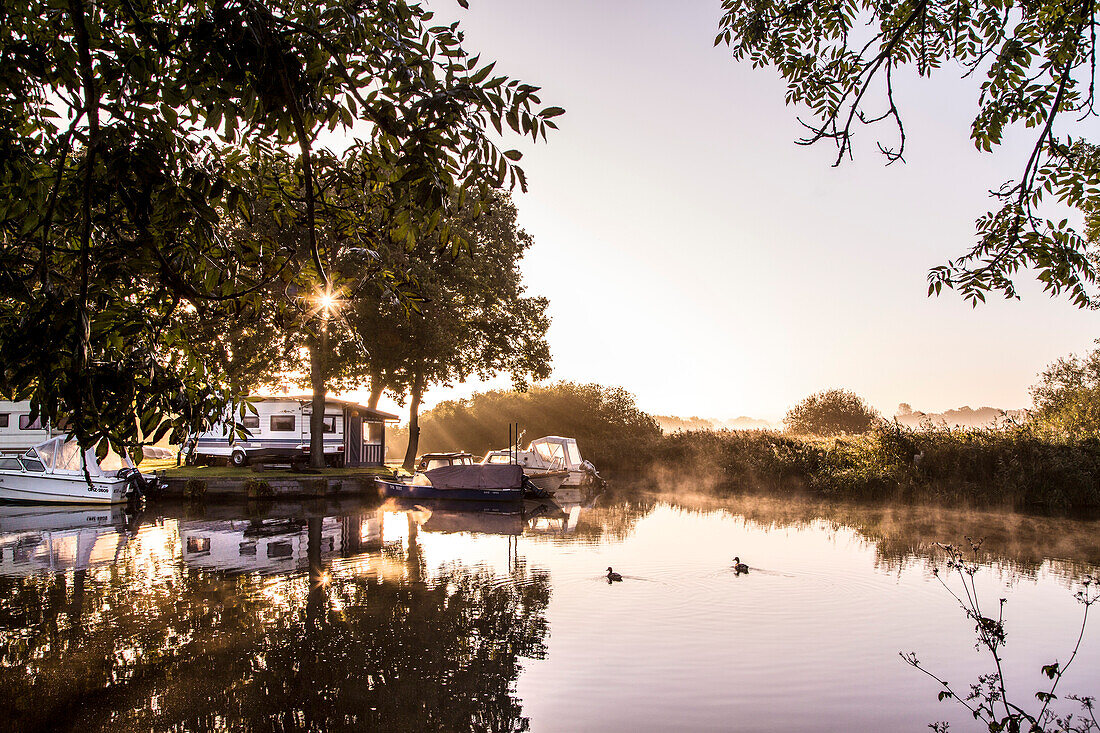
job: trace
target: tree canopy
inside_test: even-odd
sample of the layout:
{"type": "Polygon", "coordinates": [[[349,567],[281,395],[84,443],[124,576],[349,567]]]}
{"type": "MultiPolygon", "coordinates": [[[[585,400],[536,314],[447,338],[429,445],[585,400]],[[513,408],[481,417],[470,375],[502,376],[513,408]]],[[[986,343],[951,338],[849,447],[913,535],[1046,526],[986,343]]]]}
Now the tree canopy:
{"type": "MultiPolygon", "coordinates": [[[[318,234],[318,179],[330,156],[314,147],[322,129],[355,132],[354,155],[371,162],[375,189],[388,192],[384,237],[411,245],[427,237],[460,247],[461,241],[439,225],[447,208],[471,190],[525,183],[515,150],[501,150],[489,129],[544,137],[561,109],[541,106],[536,87],[495,72],[495,65],[465,51],[459,25],[432,25],[432,14],[416,2],[333,0],[304,4],[282,0],[152,1],[144,0],[68,0],[60,2],[5,3],[0,10],[0,357],[0,394],[31,401],[35,411],[57,425],[63,420],[83,444],[132,444],[217,417],[234,398],[230,386],[195,347],[191,313],[211,324],[234,323],[241,311],[260,310],[268,288],[293,267],[312,276],[316,289],[331,287],[318,234]],[[301,220],[305,241],[290,247],[276,240],[228,236],[255,216],[257,197],[275,219],[301,220]],[[292,150],[289,173],[275,160],[292,150]]],[[[348,211],[340,235],[368,240],[381,232],[348,211]]]]}
{"type": "Polygon", "coordinates": [[[879,415],[855,393],[842,389],[832,389],[810,395],[788,411],[783,421],[787,433],[828,436],[843,433],[857,434],[867,432],[872,428],[879,415]]]}
{"type": "Polygon", "coordinates": [[[530,379],[544,379],[550,375],[550,350],[545,338],[549,323],[546,298],[526,296],[519,265],[533,239],[516,224],[517,213],[508,193],[496,190],[475,208],[466,204],[445,222],[468,243],[467,249],[456,253],[425,241],[410,249],[391,249],[380,256],[393,259],[392,268],[411,277],[418,299],[411,313],[391,297],[373,297],[368,291],[348,304],[346,322],[367,351],[362,359],[347,365],[354,377],[371,379],[372,403],[384,389],[399,400],[410,399],[410,419],[413,435],[409,447],[411,464],[417,449],[417,415],[422,395],[433,385],[455,384],[475,375],[484,379],[503,372],[511,376],[516,389],[525,390],[530,379]]]}
{"type": "Polygon", "coordinates": [[[953,287],[974,304],[993,291],[1015,298],[1013,278],[1022,269],[1033,269],[1049,293],[1067,294],[1080,308],[1100,306],[1100,263],[1093,248],[1096,215],[1100,210],[1100,159],[1096,147],[1072,132],[1095,113],[1097,7],[1091,0],[900,0],[858,0],[841,4],[802,0],[725,0],[715,44],[728,44],[736,59],[748,59],[754,67],[775,66],[787,84],[786,103],[805,107],[810,112],[802,145],[831,140],[837,147],[836,165],[853,155],[852,140],[858,128],[879,123],[894,125],[896,141],[877,145],[889,164],[904,159],[906,140],[902,101],[896,92],[895,75],[906,68],[925,78],[950,66],[965,76],[982,77],[970,136],[978,150],[990,152],[1000,145],[1011,128],[1023,128],[1032,141],[1015,177],[993,192],[995,207],[976,220],[977,242],[965,254],[929,271],[929,295],[953,287]],[[1049,213],[1070,207],[1086,222],[1085,230],[1049,213]]]}
{"type": "Polygon", "coordinates": [[[1035,425],[1057,437],[1073,439],[1100,438],[1100,339],[1095,350],[1082,357],[1074,355],[1058,359],[1048,366],[1040,375],[1039,382],[1030,388],[1035,408],[1033,419],[1035,425]]]}

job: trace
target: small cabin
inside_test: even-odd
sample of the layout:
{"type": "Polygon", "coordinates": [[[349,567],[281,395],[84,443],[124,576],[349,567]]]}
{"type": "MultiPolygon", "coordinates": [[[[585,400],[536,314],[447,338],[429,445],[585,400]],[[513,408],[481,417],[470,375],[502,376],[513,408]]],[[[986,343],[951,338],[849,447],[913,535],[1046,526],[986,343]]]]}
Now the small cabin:
{"type": "Polygon", "coordinates": [[[448,452],[444,453],[428,453],[421,456],[416,466],[416,472],[422,472],[438,468],[456,465],[475,465],[476,461],[470,453],[462,452],[448,452]]]}
{"type": "MultiPolygon", "coordinates": [[[[310,447],[310,425],[312,413],[312,398],[307,395],[294,396],[260,396],[248,398],[257,411],[237,418],[250,434],[247,439],[239,439],[234,435],[227,422],[215,425],[213,429],[193,437],[187,456],[189,462],[211,462],[223,459],[236,466],[246,465],[253,456],[285,456],[308,454],[310,447]]],[[[324,450],[327,462],[331,465],[354,467],[384,465],[385,451],[385,423],[398,421],[398,416],[352,402],[330,398],[326,400],[324,426],[324,450]]]]}
{"type": "Polygon", "coordinates": [[[42,418],[31,420],[31,407],[29,401],[0,401],[0,452],[22,452],[45,441],[60,431],[50,429],[48,424],[42,418]]]}

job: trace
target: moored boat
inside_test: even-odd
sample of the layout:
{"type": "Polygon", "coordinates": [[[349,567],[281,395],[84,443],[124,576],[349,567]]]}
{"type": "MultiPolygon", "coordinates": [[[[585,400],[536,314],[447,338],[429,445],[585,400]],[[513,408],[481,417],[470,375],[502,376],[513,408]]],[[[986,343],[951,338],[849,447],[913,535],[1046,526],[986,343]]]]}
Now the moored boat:
{"type": "Polygon", "coordinates": [[[386,497],[417,499],[449,499],[481,501],[521,500],[527,493],[540,491],[525,477],[521,467],[514,465],[449,465],[417,473],[409,482],[375,479],[386,497]]]}
{"type": "Polygon", "coordinates": [[[539,485],[549,491],[557,490],[558,486],[575,487],[602,486],[604,482],[592,463],[582,458],[575,438],[559,436],[546,436],[532,441],[526,450],[500,450],[490,451],[481,461],[482,465],[516,463],[522,466],[525,472],[532,480],[545,475],[545,485],[539,485]],[[550,490],[549,486],[562,473],[562,480],[550,490]]]}
{"type": "Polygon", "coordinates": [[[0,456],[0,501],[26,503],[72,504],[114,504],[123,503],[133,496],[139,496],[161,485],[155,474],[147,476],[140,473],[128,456],[109,455],[102,461],[97,460],[94,450],[81,451],[78,444],[60,435],[35,445],[22,454],[0,456]]]}

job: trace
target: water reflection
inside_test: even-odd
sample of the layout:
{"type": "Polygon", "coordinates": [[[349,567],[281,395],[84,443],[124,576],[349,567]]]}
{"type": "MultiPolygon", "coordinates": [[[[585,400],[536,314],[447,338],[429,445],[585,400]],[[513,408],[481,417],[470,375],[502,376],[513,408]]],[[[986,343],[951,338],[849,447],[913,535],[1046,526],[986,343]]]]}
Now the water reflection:
{"type": "MultiPolygon", "coordinates": [[[[39,535],[36,564],[21,562],[0,584],[0,688],[14,692],[7,724],[18,730],[114,727],[160,729],[258,728],[323,730],[342,728],[525,730],[528,726],[513,688],[523,660],[545,655],[546,609],[551,594],[548,573],[517,564],[508,575],[455,562],[436,572],[426,572],[414,531],[407,542],[384,542],[381,510],[329,517],[323,510],[311,516],[196,519],[163,515],[144,521],[136,535],[102,565],[87,551],[56,552],[62,538],[81,548],[110,544],[127,533],[124,519],[84,526],[85,518],[51,512],[18,516],[39,535]]],[[[29,537],[1,507],[5,551],[29,537]]]]}
{"type": "Polygon", "coordinates": [[[943,604],[919,571],[936,553],[936,542],[983,536],[985,559],[1004,568],[1012,581],[1051,574],[1069,581],[1100,565],[1098,523],[1003,513],[756,497],[627,497],[578,495],[571,501],[479,506],[438,502],[157,505],[140,517],[115,508],[80,510],[0,506],[0,689],[7,691],[9,712],[0,726],[15,729],[461,729],[506,731],[632,722],[632,727],[723,727],[737,710],[760,727],[798,727],[826,709],[848,728],[871,725],[863,716],[880,704],[921,729],[937,712],[895,703],[908,695],[909,677],[858,694],[883,698],[878,702],[832,688],[846,671],[894,659],[898,649],[933,645],[942,631],[922,619],[943,604]],[[763,569],[733,583],[727,565],[734,553],[763,569]],[[609,564],[646,580],[606,586],[601,570],[609,564]],[[784,697],[784,685],[797,685],[807,718],[784,697]],[[607,695],[633,700],[605,713],[607,695]],[[556,647],[548,651],[550,618],[554,618],[556,647]],[[550,614],[552,566],[557,611],[550,614]],[[874,558],[870,573],[860,559],[874,558]],[[867,636],[873,623],[882,637],[867,636]]]}

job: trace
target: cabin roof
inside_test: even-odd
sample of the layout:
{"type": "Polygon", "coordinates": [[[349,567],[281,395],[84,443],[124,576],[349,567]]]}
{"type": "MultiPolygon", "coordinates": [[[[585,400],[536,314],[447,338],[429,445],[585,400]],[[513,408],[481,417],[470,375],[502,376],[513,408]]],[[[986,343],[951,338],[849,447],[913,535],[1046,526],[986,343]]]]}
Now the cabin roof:
{"type": "MultiPolygon", "coordinates": [[[[398,416],[351,401],[327,397],[326,404],[336,404],[357,410],[367,421],[380,422],[395,422],[399,420],[398,416]]],[[[301,403],[309,403],[313,400],[311,395],[266,395],[248,398],[253,401],[295,401],[301,403]]]]}

